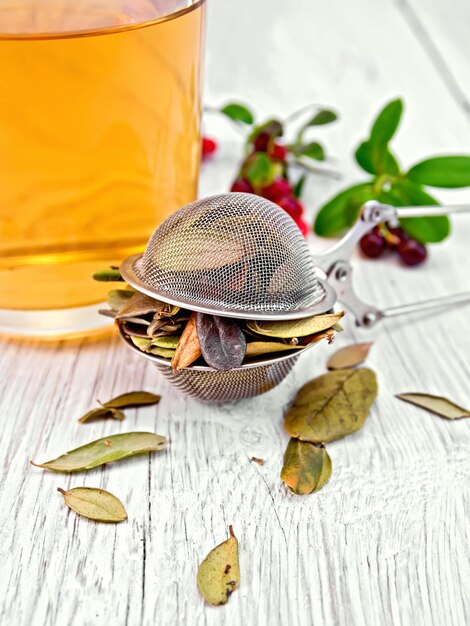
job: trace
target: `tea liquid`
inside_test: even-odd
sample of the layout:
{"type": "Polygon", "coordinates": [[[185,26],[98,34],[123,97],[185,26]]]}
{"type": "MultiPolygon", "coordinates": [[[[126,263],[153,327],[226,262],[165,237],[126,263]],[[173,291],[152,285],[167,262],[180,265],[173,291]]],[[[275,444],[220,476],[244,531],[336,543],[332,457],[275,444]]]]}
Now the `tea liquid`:
{"type": "Polygon", "coordinates": [[[146,0],[11,0],[0,2],[0,309],[40,310],[79,307],[103,300],[109,285],[96,283],[90,278],[94,270],[118,263],[129,254],[140,251],[156,225],[171,212],[195,198],[200,154],[200,70],[204,3],[146,0]],[[175,16],[164,18],[165,13],[186,7],[175,16]]]}

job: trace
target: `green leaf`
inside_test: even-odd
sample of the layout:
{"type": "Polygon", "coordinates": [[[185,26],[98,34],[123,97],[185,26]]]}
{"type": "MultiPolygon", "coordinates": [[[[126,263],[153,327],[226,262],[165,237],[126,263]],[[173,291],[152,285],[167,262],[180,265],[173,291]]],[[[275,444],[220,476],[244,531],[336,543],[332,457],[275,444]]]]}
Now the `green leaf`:
{"type": "Polygon", "coordinates": [[[316,160],[321,161],[325,160],[325,153],[322,145],[317,142],[311,142],[311,143],[298,146],[295,150],[295,154],[299,156],[305,156],[316,160]]]}
{"type": "Polygon", "coordinates": [[[246,168],[245,175],[251,184],[256,187],[261,186],[265,186],[272,182],[273,176],[273,164],[271,159],[265,153],[259,152],[251,156],[246,168]]]}
{"type": "Polygon", "coordinates": [[[132,456],[160,450],[165,446],[166,439],[159,435],[147,432],[131,432],[122,434],[113,435],[97,440],[68,452],[53,460],[40,464],[31,461],[32,465],[58,472],[71,473],[91,469],[104,464],[114,462],[132,456]]]}
{"type": "Polygon", "coordinates": [[[323,125],[331,123],[335,121],[338,117],[336,113],[328,109],[324,109],[317,112],[303,127],[306,128],[312,126],[323,125]]]}
{"type": "Polygon", "coordinates": [[[234,121],[243,123],[249,125],[253,124],[254,118],[252,112],[245,106],[238,103],[231,103],[221,108],[221,112],[234,121]]]}
{"type": "Polygon", "coordinates": [[[413,182],[434,187],[447,188],[456,188],[470,186],[470,156],[460,155],[462,156],[444,156],[434,157],[423,161],[413,166],[408,172],[407,177],[413,182]]]}
{"type": "Polygon", "coordinates": [[[233,532],[232,526],[229,527],[230,537],[211,551],[198,568],[197,577],[197,584],[200,592],[208,604],[217,605],[222,605],[227,603],[229,597],[234,590],[238,588],[240,579],[238,552],[238,541],[233,532]]]}
{"type": "Polygon", "coordinates": [[[355,158],[360,167],[369,173],[374,175],[387,174],[391,176],[396,176],[399,174],[400,170],[397,160],[388,148],[382,152],[374,151],[371,143],[368,141],[366,142],[362,142],[356,151],[355,158]]]}
{"type": "Polygon", "coordinates": [[[309,442],[304,442],[294,438],[291,438],[284,455],[281,479],[289,488],[294,493],[298,495],[305,495],[313,493],[322,488],[328,481],[331,475],[332,467],[331,459],[323,446],[317,446],[309,442]]]}
{"type": "Polygon", "coordinates": [[[384,150],[394,135],[398,127],[403,111],[403,103],[401,99],[397,99],[387,104],[378,115],[372,127],[369,140],[374,150],[384,150]]]}
{"type": "MultiPolygon", "coordinates": [[[[433,217],[400,218],[400,224],[405,231],[412,237],[423,243],[435,243],[444,240],[450,233],[450,221],[448,217],[438,215],[433,217]]],[[[438,206],[438,201],[423,190],[416,184],[410,181],[403,180],[394,184],[388,192],[383,193],[379,199],[395,206],[438,206]]]]}
{"type": "Polygon", "coordinates": [[[340,235],[355,223],[359,215],[361,209],[365,202],[378,198],[372,181],[355,185],[341,192],[321,207],[316,217],[314,225],[314,231],[317,235],[325,237],[334,237],[340,235]]]}
{"type": "Polygon", "coordinates": [[[300,198],[302,194],[303,188],[305,184],[306,180],[306,174],[303,174],[297,181],[294,186],[293,191],[293,193],[296,198],[300,198]]]}
{"type": "Polygon", "coordinates": [[[78,487],[67,491],[60,488],[57,490],[63,495],[64,500],[68,507],[80,515],[96,521],[115,523],[123,521],[128,518],[126,511],[120,500],[112,494],[104,490],[100,489],[84,487],[78,487]]]}
{"type": "Polygon", "coordinates": [[[285,418],[285,429],[293,437],[313,443],[319,443],[332,441],[353,433],[362,427],[368,415],[369,410],[377,395],[377,386],[376,377],[373,371],[365,368],[359,369],[346,369],[333,371],[313,379],[301,388],[285,418]]]}
{"type": "Polygon", "coordinates": [[[262,133],[266,133],[270,136],[271,140],[273,140],[283,135],[283,125],[278,119],[272,119],[262,124],[258,125],[252,130],[247,139],[247,143],[248,145],[254,142],[257,137],[262,133]]]}

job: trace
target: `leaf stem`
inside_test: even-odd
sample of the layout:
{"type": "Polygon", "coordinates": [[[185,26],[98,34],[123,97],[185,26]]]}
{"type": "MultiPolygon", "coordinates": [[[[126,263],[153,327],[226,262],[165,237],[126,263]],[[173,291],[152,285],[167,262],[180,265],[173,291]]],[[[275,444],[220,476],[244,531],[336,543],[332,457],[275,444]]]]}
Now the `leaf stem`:
{"type": "Polygon", "coordinates": [[[59,492],[63,495],[65,496],[66,495],[66,491],[59,487],[57,489],[58,493],[59,492]]]}

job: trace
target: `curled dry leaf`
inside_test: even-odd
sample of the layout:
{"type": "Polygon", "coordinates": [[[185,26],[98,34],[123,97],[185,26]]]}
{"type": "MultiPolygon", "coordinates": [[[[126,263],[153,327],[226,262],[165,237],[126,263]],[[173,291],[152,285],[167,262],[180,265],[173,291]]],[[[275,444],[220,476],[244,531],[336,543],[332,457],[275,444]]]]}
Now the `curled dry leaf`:
{"type": "Polygon", "coordinates": [[[127,519],[127,513],[121,501],[114,495],[102,489],[83,487],[80,487],[65,491],[59,487],[58,490],[63,496],[64,500],[68,507],[77,513],[92,520],[111,523],[116,523],[127,519]]]}
{"type": "Polygon", "coordinates": [[[345,311],[338,313],[319,315],[301,319],[284,321],[251,321],[247,322],[247,326],[253,331],[262,335],[279,338],[288,338],[309,336],[331,328],[344,316],[345,311]]]}
{"type": "Polygon", "coordinates": [[[229,528],[230,537],[211,551],[204,560],[199,567],[197,575],[197,582],[199,590],[207,602],[213,605],[221,605],[226,603],[231,593],[238,588],[240,578],[238,558],[238,541],[233,532],[232,525],[229,528]]]}
{"type": "Polygon", "coordinates": [[[363,363],[366,359],[373,344],[370,342],[368,343],[359,343],[347,346],[335,352],[330,358],[327,363],[327,368],[330,370],[345,369],[352,368],[363,363]]]}
{"type": "Polygon", "coordinates": [[[177,345],[176,350],[172,356],[171,367],[174,369],[182,369],[189,366],[201,356],[201,348],[197,332],[196,323],[196,313],[193,312],[190,317],[185,327],[177,345]]]}
{"type": "MultiPolygon", "coordinates": [[[[167,310],[170,305],[166,304],[139,292],[135,292],[131,298],[127,302],[119,311],[116,317],[118,319],[131,319],[137,323],[138,317],[151,313],[155,314],[162,313],[167,310]]],[[[149,326],[150,322],[146,320],[146,325],[149,326]]],[[[176,306],[171,308],[177,310],[176,306]]]]}
{"type": "Polygon", "coordinates": [[[328,481],[331,475],[332,467],[331,460],[326,450],[323,446],[319,446],[293,438],[291,438],[284,455],[283,467],[281,473],[281,479],[289,488],[294,493],[300,495],[310,494],[322,488],[328,481]]]}
{"type": "Polygon", "coordinates": [[[444,397],[436,396],[430,394],[418,393],[407,393],[397,395],[396,397],[406,402],[410,403],[427,410],[441,417],[453,420],[468,417],[470,417],[470,410],[464,408],[456,404],[444,397]]]}
{"type": "Polygon", "coordinates": [[[132,456],[160,450],[165,446],[166,439],[159,435],[147,432],[131,432],[105,437],[70,451],[50,461],[39,464],[31,461],[32,465],[58,472],[69,473],[87,470],[108,463],[114,462],[132,456]]]}
{"type": "Polygon", "coordinates": [[[104,408],[113,408],[117,409],[151,405],[157,404],[161,401],[161,396],[145,391],[132,391],[120,395],[106,402],[101,403],[104,408]]]}
{"type": "Polygon", "coordinates": [[[197,334],[199,338],[202,354],[207,364],[214,369],[221,371],[226,371],[235,368],[240,367],[245,356],[246,348],[246,338],[238,323],[234,320],[219,316],[197,313],[197,334]]]}
{"type": "Polygon", "coordinates": [[[296,397],[285,418],[285,429],[293,437],[314,443],[328,442],[338,439],[354,432],[362,427],[367,417],[370,408],[377,395],[377,382],[374,372],[365,368],[332,371],[312,380],[302,387],[296,397]]]}
{"type": "Polygon", "coordinates": [[[117,409],[105,406],[100,407],[89,411],[77,420],[80,423],[86,423],[93,420],[98,419],[108,419],[108,418],[120,420],[124,420],[125,416],[123,412],[117,409]]]}

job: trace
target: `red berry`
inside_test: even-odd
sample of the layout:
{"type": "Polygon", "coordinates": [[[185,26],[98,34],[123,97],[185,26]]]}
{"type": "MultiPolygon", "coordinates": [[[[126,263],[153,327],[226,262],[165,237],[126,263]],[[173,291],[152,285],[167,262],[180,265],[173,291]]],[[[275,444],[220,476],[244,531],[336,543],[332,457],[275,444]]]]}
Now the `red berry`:
{"type": "Polygon", "coordinates": [[[386,248],[386,242],[384,236],[377,230],[375,229],[369,233],[368,233],[361,238],[360,243],[360,247],[363,253],[367,256],[371,258],[378,258],[383,253],[386,248]]]}
{"type": "Polygon", "coordinates": [[[284,161],[288,152],[286,147],[280,144],[275,143],[271,148],[269,152],[269,156],[274,159],[284,161]]]}
{"type": "Polygon", "coordinates": [[[307,223],[301,218],[297,218],[299,219],[295,220],[297,225],[301,231],[304,237],[308,237],[307,236],[309,232],[309,227],[307,223]]]}
{"type": "Polygon", "coordinates": [[[231,190],[232,192],[253,193],[254,193],[254,189],[249,181],[243,178],[237,178],[232,185],[231,190]]]}
{"type": "Polygon", "coordinates": [[[212,139],[207,137],[203,137],[202,140],[202,155],[203,159],[215,153],[217,149],[217,143],[212,139]]]}
{"type": "Polygon", "coordinates": [[[304,208],[301,202],[294,196],[287,196],[277,201],[277,204],[283,209],[296,221],[301,220],[304,208]]]}
{"type": "Polygon", "coordinates": [[[424,262],[427,257],[427,251],[425,246],[419,242],[410,238],[401,242],[398,246],[397,251],[402,261],[409,266],[415,266],[424,262]]]}
{"type": "Polygon", "coordinates": [[[269,133],[263,132],[262,132],[255,138],[254,143],[254,148],[256,152],[266,152],[268,148],[271,139],[269,133]]]}
{"type": "Polygon", "coordinates": [[[278,202],[282,198],[292,195],[292,189],[290,185],[286,179],[279,178],[269,185],[263,188],[261,191],[262,196],[274,202],[278,202]]]}

